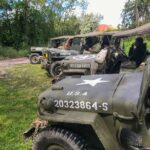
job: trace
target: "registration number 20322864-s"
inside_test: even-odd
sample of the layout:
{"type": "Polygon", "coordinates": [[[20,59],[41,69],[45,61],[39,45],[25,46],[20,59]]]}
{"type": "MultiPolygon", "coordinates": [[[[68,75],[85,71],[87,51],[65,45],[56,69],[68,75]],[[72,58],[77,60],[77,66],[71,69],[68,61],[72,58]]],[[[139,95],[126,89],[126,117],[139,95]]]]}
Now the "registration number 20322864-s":
{"type": "Polygon", "coordinates": [[[75,100],[76,101],[70,100],[54,100],[54,103],[55,107],[60,108],[64,108],[68,109],[66,108],[72,109],[76,109],[95,110],[97,111],[98,110],[108,111],[109,107],[108,103],[107,102],[103,102],[100,104],[96,103],[98,102],[83,101],[79,101],[75,100]]]}

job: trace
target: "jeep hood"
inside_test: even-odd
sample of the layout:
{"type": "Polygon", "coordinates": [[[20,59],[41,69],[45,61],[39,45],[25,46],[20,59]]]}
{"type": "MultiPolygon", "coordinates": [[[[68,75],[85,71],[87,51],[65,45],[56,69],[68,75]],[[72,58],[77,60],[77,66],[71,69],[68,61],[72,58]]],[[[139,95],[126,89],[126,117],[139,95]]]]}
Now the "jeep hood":
{"type": "Polygon", "coordinates": [[[109,114],[115,112],[119,113],[123,115],[130,116],[132,111],[133,112],[137,112],[137,107],[140,97],[143,73],[133,73],[129,74],[117,74],[99,75],[83,76],[79,78],[68,77],[62,80],[54,85],[50,88],[48,89],[39,96],[39,107],[43,106],[49,111],[48,109],[53,105],[53,107],[57,107],[58,108],[56,109],[89,111],[102,113],[109,114]],[[43,103],[42,105],[40,104],[43,103]]]}
{"type": "Polygon", "coordinates": [[[83,55],[69,56],[65,58],[62,62],[65,63],[69,63],[67,64],[72,63],[92,63],[90,62],[95,61],[96,55],[94,54],[83,54],[83,55]]]}
{"type": "Polygon", "coordinates": [[[57,53],[62,54],[68,56],[72,55],[76,55],[80,53],[79,52],[75,50],[68,50],[55,48],[49,48],[48,51],[50,51],[52,53],[57,53]]]}

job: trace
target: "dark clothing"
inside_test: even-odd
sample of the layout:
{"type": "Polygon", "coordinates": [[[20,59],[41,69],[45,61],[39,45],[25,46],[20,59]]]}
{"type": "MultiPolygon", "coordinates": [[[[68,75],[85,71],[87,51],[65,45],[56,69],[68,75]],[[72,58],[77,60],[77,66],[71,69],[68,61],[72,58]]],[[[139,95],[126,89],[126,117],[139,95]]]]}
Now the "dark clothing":
{"type": "Polygon", "coordinates": [[[137,66],[139,66],[140,65],[142,61],[144,61],[146,54],[146,44],[144,44],[146,43],[142,44],[136,47],[134,44],[132,45],[129,51],[129,57],[131,61],[135,61],[137,66]]]}

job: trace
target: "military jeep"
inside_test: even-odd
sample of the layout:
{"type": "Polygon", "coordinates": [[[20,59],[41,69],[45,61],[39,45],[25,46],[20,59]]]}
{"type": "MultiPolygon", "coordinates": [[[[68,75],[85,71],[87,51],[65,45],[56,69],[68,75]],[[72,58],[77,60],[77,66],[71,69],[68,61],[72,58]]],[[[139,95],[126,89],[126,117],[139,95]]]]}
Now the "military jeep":
{"type": "Polygon", "coordinates": [[[72,39],[74,37],[72,36],[67,35],[65,36],[61,36],[53,38],[50,38],[48,42],[48,47],[31,47],[31,54],[29,55],[30,63],[33,64],[37,64],[41,63],[42,58],[43,54],[45,54],[46,51],[50,48],[55,48],[64,49],[64,44],[68,39],[72,39]]]}
{"type": "MultiPolygon", "coordinates": [[[[96,62],[96,57],[97,53],[91,53],[80,55],[75,56],[71,56],[67,57],[61,61],[62,73],[64,76],[71,75],[89,75],[103,73],[118,73],[120,69],[120,65],[122,61],[125,61],[127,57],[121,49],[116,49],[115,46],[110,46],[108,50],[109,51],[105,60],[104,63],[100,63],[96,62]]],[[[114,43],[115,40],[111,38],[116,32],[92,32],[94,33],[90,33],[83,35],[86,37],[97,37],[101,38],[99,42],[99,44],[100,46],[103,40],[103,39],[107,39],[110,44],[110,45],[114,43]]],[[[100,52],[100,47],[99,50],[100,52]]]]}
{"type": "Polygon", "coordinates": [[[105,33],[96,32],[92,34],[90,32],[89,36],[112,36],[112,40],[110,37],[110,41],[113,45],[113,47],[110,47],[111,51],[110,55],[109,55],[104,63],[105,64],[100,64],[95,61],[96,55],[90,54],[81,56],[81,55],[73,57],[66,57],[62,62],[62,71],[64,76],[69,75],[78,75],[78,74],[82,75],[86,75],[104,73],[111,73],[128,72],[141,71],[145,66],[145,62],[149,54],[148,49],[143,58],[143,62],[138,67],[135,62],[130,60],[130,58],[125,54],[123,44],[124,39],[128,38],[129,37],[142,36],[150,33],[150,23],[141,26],[134,29],[122,31],[114,32],[103,32],[105,33]]]}
{"type": "Polygon", "coordinates": [[[25,137],[33,136],[32,150],[63,150],[104,150],[102,149],[111,150],[119,150],[123,149],[128,150],[146,150],[150,149],[150,59],[147,59],[146,66],[143,72],[112,74],[92,75],[88,76],[68,77],[58,82],[41,94],[38,101],[38,115],[40,119],[47,121],[46,125],[38,127],[34,126],[28,131],[24,133],[25,137]]]}
{"type": "MultiPolygon", "coordinates": [[[[116,33],[112,36],[118,39],[123,43],[125,39],[132,37],[139,37],[146,36],[150,34],[150,23],[148,23],[146,24],[141,26],[133,29],[122,31],[116,33]]],[[[149,50],[148,52],[148,47],[146,50],[147,50],[144,55],[141,59],[142,59],[142,61],[140,65],[137,65],[135,61],[133,61],[128,57],[127,61],[124,61],[121,65],[121,72],[130,72],[143,70],[141,69],[144,68],[145,64],[144,62],[146,61],[150,54],[149,50]]],[[[145,43],[144,43],[145,45],[147,44],[145,43]]]]}
{"type": "Polygon", "coordinates": [[[74,50],[69,50],[61,49],[61,50],[57,48],[49,48],[48,50],[47,48],[46,54],[46,58],[42,59],[42,63],[41,61],[43,67],[45,68],[49,75],[51,75],[53,77],[60,74],[61,70],[61,65],[60,61],[64,59],[66,57],[72,55],[78,55],[79,53],[78,51],[74,50]]]}
{"type": "Polygon", "coordinates": [[[31,64],[40,64],[40,59],[42,55],[42,52],[48,48],[46,47],[31,47],[31,54],[29,55],[29,59],[31,64]]]}
{"type": "MultiPolygon", "coordinates": [[[[75,35],[77,36],[71,36],[69,39],[68,36],[63,36],[64,39],[64,37],[68,38],[66,42],[64,42],[64,46],[60,48],[61,47],[58,47],[50,48],[43,52],[43,55],[41,63],[42,64],[42,68],[46,69],[47,73],[53,77],[59,75],[61,71],[61,62],[59,62],[68,56],[81,54],[82,53],[81,49],[82,47],[82,43],[80,35],[75,35]]],[[[60,38],[62,38],[61,36],[60,38]]]]}

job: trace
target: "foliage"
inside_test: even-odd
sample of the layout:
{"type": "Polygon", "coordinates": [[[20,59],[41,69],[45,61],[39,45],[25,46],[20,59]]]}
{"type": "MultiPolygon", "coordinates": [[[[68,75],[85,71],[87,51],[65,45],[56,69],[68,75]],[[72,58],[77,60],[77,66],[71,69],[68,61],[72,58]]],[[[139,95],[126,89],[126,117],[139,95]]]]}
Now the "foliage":
{"type": "Polygon", "coordinates": [[[0,45],[0,59],[7,58],[7,57],[10,58],[25,57],[29,54],[29,51],[27,50],[20,49],[19,51],[11,47],[1,47],[0,45]]]}
{"type": "MultiPolygon", "coordinates": [[[[137,37],[129,37],[131,38],[127,38],[123,41],[124,49],[125,53],[128,55],[129,50],[132,45],[135,41],[135,38],[137,37]]],[[[147,50],[150,51],[150,42],[149,37],[145,37],[144,40],[144,44],[145,42],[147,46],[147,50]]]]}
{"type": "Polygon", "coordinates": [[[25,142],[22,137],[22,133],[28,128],[29,128],[32,122],[36,117],[37,105],[36,107],[37,99],[38,95],[44,90],[50,86],[50,80],[47,76],[43,70],[41,70],[40,65],[35,65],[28,64],[24,65],[18,65],[14,67],[8,71],[8,75],[6,79],[1,79],[0,82],[0,115],[0,132],[1,130],[0,139],[0,149],[3,150],[29,150],[31,146],[31,141],[25,142]]]}
{"type": "Polygon", "coordinates": [[[132,28],[133,28],[142,24],[146,23],[150,21],[150,1],[148,0],[128,0],[125,4],[124,8],[122,12],[122,23],[123,27],[132,28]]]}
{"type": "Polygon", "coordinates": [[[100,21],[103,19],[102,15],[97,15],[99,14],[95,15],[92,13],[89,14],[83,14],[81,18],[80,32],[83,33],[87,33],[95,30],[97,26],[98,26],[100,21]]]}
{"type": "Polygon", "coordinates": [[[13,0],[15,1],[9,0],[2,0],[0,7],[0,28],[2,32],[1,31],[0,38],[0,43],[4,46],[12,46],[17,49],[28,46],[39,46],[47,43],[48,38],[64,34],[74,34],[79,32],[79,20],[74,14],[76,8],[81,8],[82,10],[86,10],[87,4],[86,0],[31,0],[13,0]],[[69,29],[68,33],[67,29],[69,29]]]}

